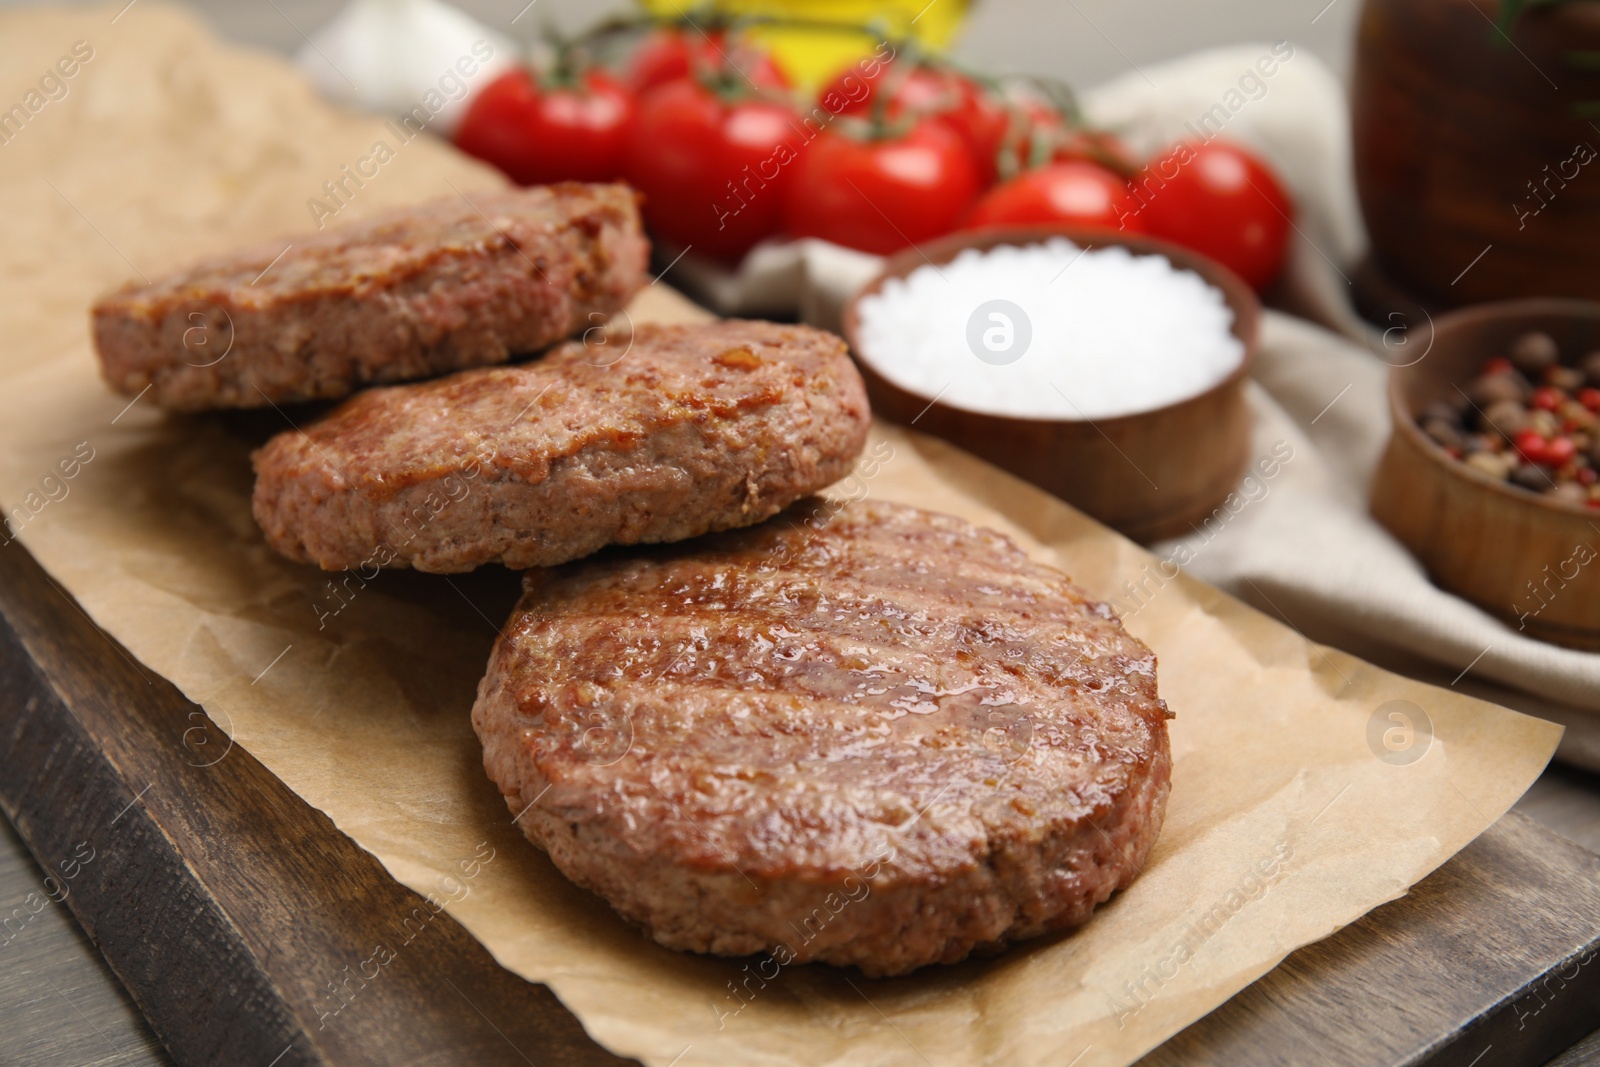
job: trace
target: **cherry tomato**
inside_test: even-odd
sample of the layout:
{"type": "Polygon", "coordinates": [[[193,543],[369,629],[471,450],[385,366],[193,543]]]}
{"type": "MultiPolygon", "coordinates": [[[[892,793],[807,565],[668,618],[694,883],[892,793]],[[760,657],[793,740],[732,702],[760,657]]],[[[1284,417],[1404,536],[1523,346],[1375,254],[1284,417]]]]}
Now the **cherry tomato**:
{"type": "Polygon", "coordinates": [[[1588,411],[1600,413],[1600,389],[1594,388],[1582,388],[1577,395],[1577,399],[1588,411]]]}
{"type": "Polygon", "coordinates": [[[1017,167],[1026,169],[1040,163],[1073,157],[1057,156],[1057,145],[1067,137],[1067,122],[1061,112],[1042,99],[1032,95],[1019,95],[1010,101],[1010,119],[1003,145],[1015,153],[1014,160],[1017,167]]]}
{"type": "Polygon", "coordinates": [[[1057,135],[1051,158],[1057,161],[1079,159],[1096,163],[1120,174],[1133,175],[1138,169],[1134,154],[1120,138],[1108,132],[1080,128],[1065,129],[1057,135]]]}
{"type": "Polygon", "coordinates": [[[1017,165],[1025,169],[1040,163],[1080,160],[1098,164],[1125,176],[1134,174],[1139,168],[1132,151],[1114,134],[1072,124],[1055,106],[1033,94],[1018,91],[1009,99],[1010,123],[1004,142],[1004,148],[1012,151],[1017,165]]]}
{"type": "Polygon", "coordinates": [[[705,33],[674,28],[663,28],[654,31],[641,42],[628,64],[627,79],[634,92],[640,94],[659,85],[688,77],[699,72],[730,72],[737,78],[746,79],[753,88],[788,89],[789,81],[767,51],[745,39],[731,39],[720,29],[705,33]]]}
{"type": "Polygon", "coordinates": [[[780,228],[786,191],[794,179],[805,144],[802,127],[789,107],[755,98],[729,103],[694,80],[678,80],[658,86],[641,97],[624,167],[628,181],[644,194],[643,213],[647,227],[657,236],[722,260],[736,261],[754,245],[780,228]]]}
{"type": "Polygon", "coordinates": [[[1584,467],[1577,470],[1576,477],[1579,483],[1588,486],[1594,485],[1598,481],[1600,481],[1600,473],[1591,467],[1584,467]]]}
{"type": "Polygon", "coordinates": [[[1137,232],[1143,230],[1138,218],[1138,204],[1124,179],[1103,167],[1083,161],[1066,161],[1028,171],[992,189],[979,200],[965,224],[964,229],[1011,224],[1061,224],[1114,230],[1124,228],[1137,232]]]}
{"type": "Polygon", "coordinates": [[[473,99],[455,135],[455,144],[467,153],[496,165],[519,184],[528,185],[564,180],[603,181],[619,178],[635,107],[631,94],[611,76],[598,69],[585,72],[576,84],[543,88],[529,71],[522,69],[506,72],[488,84],[473,99]]]}
{"type": "Polygon", "coordinates": [[[925,118],[902,133],[858,139],[843,130],[830,126],[809,147],[790,190],[785,213],[785,231],[796,237],[817,237],[866,252],[886,254],[950,231],[967,212],[980,190],[977,170],[963,142],[943,124],[925,118]]]}
{"type": "Polygon", "coordinates": [[[1512,371],[1514,367],[1510,360],[1504,357],[1494,357],[1485,362],[1482,369],[1482,374],[1488,376],[1512,371]]]}
{"type": "Polygon", "coordinates": [[[1222,142],[1193,142],[1180,144],[1147,167],[1135,178],[1136,194],[1144,205],[1140,213],[1148,232],[1194,250],[1227,266],[1259,291],[1265,289],[1279,275],[1286,257],[1292,202],[1271,170],[1251,153],[1222,142]]]}
{"type": "Polygon", "coordinates": [[[838,76],[818,97],[824,107],[837,114],[871,115],[881,94],[888,93],[882,117],[892,120],[908,116],[931,116],[954,132],[968,149],[982,185],[987,186],[995,180],[998,155],[1007,134],[1010,119],[1004,105],[985,89],[955,70],[923,64],[913,64],[892,60],[862,68],[853,68],[838,76]]]}

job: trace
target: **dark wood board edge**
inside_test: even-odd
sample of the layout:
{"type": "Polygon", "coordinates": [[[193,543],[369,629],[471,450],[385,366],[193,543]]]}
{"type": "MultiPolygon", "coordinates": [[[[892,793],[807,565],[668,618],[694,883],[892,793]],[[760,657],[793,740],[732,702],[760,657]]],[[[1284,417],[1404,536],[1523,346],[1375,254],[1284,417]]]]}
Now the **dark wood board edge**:
{"type": "MultiPolygon", "coordinates": [[[[1491,891],[1507,907],[1523,906],[1529,915],[1553,924],[1562,912],[1586,925],[1586,939],[1564,952],[1552,953],[1540,973],[1466,1023],[1457,1039],[1420,1054],[1412,1063],[1419,1067],[1499,1067],[1546,1062],[1600,1027],[1600,910],[1600,857],[1544,828],[1525,815],[1510,812],[1493,830],[1521,823],[1525,832],[1513,834],[1486,833],[1474,843],[1482,861],[1468,870],[1450,869],[1448,879],[1472,878],[1480,884],[1469,891],[1444,879],[1425,887],[1429,895],[1418,902],[1450,920],[1447,901],[1467,892],[1491,891]],[[1547,891],[1539,896],[1528,893],[1530,882],[1547,891]]],[[[1455,957],[1459,970],[1469,972],[1473,963],[1465,944],[1481,940],[1481,932],[1457,920],[1453,944],[1462,948],[1455,957]]]]}
{"type": "MultiPolygon", "coordinates": [[[[248,1049],[285,1048],[305,1038],[282,1009],[279,994],[214,901],[197,892],[179,857],[153,820],[133,802],[125,785],[105,763],[93,740],[27,662],[8,622],[0,651],[0,687],[23,707],[0,738],[0,755],[10,769],[0,790],[0,804],[42,867],[70,890],[67,903],[169,1049],[184,1062],[221,1062],[248,1049]],[[183,1005],[185,1026],[167,1020],[166,1005],[183,1005]],[[214,1027],[195,1027],[187,1021],[197,1014],[217,1020],[214,1027]],[[223,996],[235,1001],[235,1008],[218,1002],[223,996]]],[[[327,1061],[309,1055],[299,1062],[320,1064],[327,1061]]]]}
{"type": "Polygon", "coordinates": [[[1600,1029],[1547,1063],[1544,1067],[1597,1067],[1600,1063],[1600,1029]]]}
{"type": "Polygon", "coordinates": [[[19,545],[0,548],[0,767],[0,804],[44,869],[72,879],[68,904],[178,1062],[247,1064],[511,1064],[610,1065],[627,1063],[596,1044],[549,990],[505,971],[460,925],[391,878],[376,861],[238,746],[232,747],[196,706],[97,628],[19,545]],[[430,919],[403,944],[400,923],[419,908],[430,919]],[[377,945],[394,945],[394,959],[381,967],[368,963],[377,945]],[[346,991],[348,1007],[331,1014],[340,1003],[329,984],[346,991]],[[220,749],[226,758],[203,766],[220,749]]]}
{"type": "Polygon", "coordinates": [[[1595,1028],[1600,985],[1600,858],[1520,814],[1509,813],[1405,896],[1380,907],[1329,938],[1302,947],[1261,979],[1142,1059],[1139,1067],[1258,1067],[1285,1062],[1337,1065],[1391,1064],[1395,1067],[1524,1067],[1545,1062],[1595,1028]],[[1454,1004],[1459,1016],[1441,1021],[1438,1007],[1454,1004]]]}

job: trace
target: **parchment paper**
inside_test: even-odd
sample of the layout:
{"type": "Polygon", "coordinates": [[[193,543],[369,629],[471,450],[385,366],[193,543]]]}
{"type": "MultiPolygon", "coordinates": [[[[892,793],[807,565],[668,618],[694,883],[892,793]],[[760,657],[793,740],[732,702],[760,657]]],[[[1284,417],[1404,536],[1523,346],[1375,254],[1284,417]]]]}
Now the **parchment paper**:
{"type": "MultiPolygon", "coordinates": [[[[1007,531],[1097,594],[1128,604],[1127,581],[1145,590],[1126,624],[1159,653],[1161,691],[1175,710],[1173,787],[1166,827],[1141,879],[1076,935],[1037,942],[993,959],[880,982],[822,967],[790,968],[738,1000],[728,991],[747,963],[676,954],[653,946],[560,876],[516,831],[482,769],[467,715],[493,636],[517,595],[518,577],[500,569],[451,578],[394,572],[335,590],[330,576],[275,558],[250,519],[248,449],[308,411],[175,419],[108,393],[97,379],[84,310],[97,293],[140,272],[152,275],[203,253],[308,227],[307,199],[389,134],[380,123],[323,107],[284,62],[221,46],[182,13],[146,1],[134,7],[0,13],[0,107],[17,100],[81,40],[94,54],[0,151],[6,234],[0,260],[0,497],[22,543],[105,630],[203,706],[229,736],[204,730],[172,738],[172,757],[228,774],[231,744],[245,747],[414,890],[434,896],[511,971],[549,984],[601,1043],[651,1064],[1125,1064],[1226,999],[1292,951],[1398,896],[1498,818],[1543,768],[1560,734],[1554,726],[1389,674],[1303,639],[1291,629],[1194,580],[1158,571],[1153,557],[1045,495],[939,443],[881,427],[868,454],[891,455],[847,490],[947,510],[1007,531]]],[[[489,189],[497,178],[422,137],[405,145],[340,208],[340,219],[435,194],[489,189]]],[[[333,1000],[310,975],[301,993],[335,1026],[363,1003],[333,1000]]],[[[635,318],[693,314],[656,285],[634,307],[635,318]]]]}

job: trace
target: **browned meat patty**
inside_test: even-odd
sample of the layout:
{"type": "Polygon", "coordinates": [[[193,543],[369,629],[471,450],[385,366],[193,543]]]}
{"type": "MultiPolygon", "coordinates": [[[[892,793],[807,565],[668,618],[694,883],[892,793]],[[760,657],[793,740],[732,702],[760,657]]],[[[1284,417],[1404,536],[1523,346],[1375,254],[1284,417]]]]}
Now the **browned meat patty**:
{"type": "Polygon", "coordinates": [[[255,454],[254,513],[272,546],[289,558],[336,570],[405,566],[436,572],[463,571],[492,561],[519,568],[564,563],[610,544],[670,541],[762,521],[792,502],[845,476],[863,446],[871,418],[863,386],[840,337],[808,327],[729,321],[699,326],[641,327],[619,358],[620,338],[607,345],[570,342],[530,365],[467,371],[433,382],[364,391],[306,429],[281,433],[255,454]]]}
{"type": "Polygon", "coordinates": [[[873,502],[796,508],[761,526],[641,554],[609,555],[525,578],[526,592],[495,648],[472,715],[489,772],[527,836],[573,881],[594,891],[665,947],[727,955],[766,953],[778,964],[819,960],[889,976],[1085,923],[1095,906],[1135,879],[1162,825],[1170,773],[1166,704],[1158,698],[1155,655],[1058,571],[1032,563],[1010,539],[942,514],[873,502]]]}
{"type": "Polygon", "coordinates": [[[513,354],[533,352],[602,321],[623,306],[644,281],[648,251],[633,192],[624,185],[567,184],[489,194],[447,197],[340,227],[208,260],[147,285],[130,285],[98,302],[92,310],[93,332],[106,380],[118,392],[136,396],[148,387],[154,403],[175,410],[247,407],[292,401],[341,397],[368,383],[401,381],[505,362],[513,354]]]}

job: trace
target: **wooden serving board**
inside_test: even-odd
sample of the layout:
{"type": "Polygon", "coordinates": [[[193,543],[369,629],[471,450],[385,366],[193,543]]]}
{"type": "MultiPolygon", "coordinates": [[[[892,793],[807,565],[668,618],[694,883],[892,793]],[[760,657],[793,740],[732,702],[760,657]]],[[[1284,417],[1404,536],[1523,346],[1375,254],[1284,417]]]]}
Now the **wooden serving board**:
{"type": "MultiPolygon", "coordinates": [[[[373,982],[347,981],[396,919],[425,904],[244,751],[207,766],[228,742],[199,708],[101,632],[19,545],[0,550],[0,805],[46,870],[72,876],[68,904],[180,1064],[600,1064],[625,1062],[596,1044],[548,989],[507,973],[447,914],[438,914],[373,982]],[[318,1014],[325,982],[357,990],[360,1006],[326,1027],[318,1014]]],[[[1323,942],[1302,948],[1271,973],[1146,1057],[1143,1064],[1427,1064],[1502,1067],[1543,1062],[1595,1028],[1600,977],[1600,859],[1513,813],[1412,891],[1323,942]]]]}

